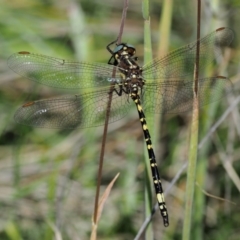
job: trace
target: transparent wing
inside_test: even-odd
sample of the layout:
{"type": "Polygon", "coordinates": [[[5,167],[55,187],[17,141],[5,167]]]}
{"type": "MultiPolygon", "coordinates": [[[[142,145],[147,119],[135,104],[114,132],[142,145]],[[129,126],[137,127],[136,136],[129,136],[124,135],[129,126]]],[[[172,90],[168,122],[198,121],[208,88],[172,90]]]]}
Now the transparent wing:
{"type": "Polygon", "coordinates": [[[51,57],[43,55],[26,52],[19,52],[10,56],[8,60],[8,66],[14,71],[20,75],[36,82],[47,85],[52,87],[73,89],[78,88],[87,88],[97,86],[97,87],[104,86],[108,86],[110,81],[120,82],[122,79],[118,73],[116,73],[116,77],[114,79],[112,78],[113,66],[106,64],[97,63],[77,62],[66,61],[61,59],[51,57]]]}
{"type": "MultiPolygon", "coordinates": [[[[108,91],[106,89],[93,92],[85,93],[80,96],[78,95],[71,97],[55,99],[51,99],[35,101],[27,103],[17,110],[14,117],[15,121],[22,124],[35,127],[52,128],[72,129],[75,128],[84,128],[96,126],[103,125],[105,121],[107,105],[109,97],[108,91]]],[[[116,121],[124,117],[127,113],[129,109],[129,105],[128,96],[125,94],[119,97],[114,91],[113,93],[111,107],[109,118],[109,123],[116,121]]]]}
{"type": "MultiPolygon", "coordinates": [[[[170,53],[164,57],[160,59],[155,59],[152,63],[148,64],[143,67],[143,73],[146,83],[153,81],[158,81],[160,85],[162,83],[171,81],[172,82],[167,84],[175,84],[175,79],[178,85],[178,81],[182,81],[182,84],[188,83],[188,81],[193,79],[194,69],[194,65],[196,57],[196,51],[197,41],[192,43],[178,49],[170,53]]],[[[207,66],[213,63],[214,60],[219,61],[223,47],[229,46],[232,41],[234,37],[233,31],[228,28],[220,28],[199,40],[200,45],[199,62],[199,71],[201,75],[207,66]]]]}
{"type": "MultiPolygon", "coordinates": [[[[143,92],[143,106],[145,112],[156,113],[165,113],[174,114],[188,111],[192,110],[193,104],[193,80],[188,81],[184,81],[184,85],[183,83],[176,81],[170,80],[165,84],[158,85],[156,84],[151,84],[146,87],[143,92]]],[[[228,92],[231,92],[232,88],[232,84],[230,80],[225,77],[220,76],[216,77],[199,79],[199,86],[198,90],[199,100],[199,106],[200,108],[212,102],[220,100],[223,96],[223,88],[228,87],[228,92]]]]}

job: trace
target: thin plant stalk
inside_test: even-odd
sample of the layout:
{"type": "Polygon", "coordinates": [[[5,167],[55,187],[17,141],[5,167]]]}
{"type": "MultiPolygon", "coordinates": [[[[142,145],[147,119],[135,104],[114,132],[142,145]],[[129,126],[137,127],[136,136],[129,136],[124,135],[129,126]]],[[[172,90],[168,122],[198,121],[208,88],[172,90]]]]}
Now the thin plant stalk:
{"type": "Polygon", "coordinates": [[[164,0],[163,2],[161,16],[159,26],[159,39],[158,54],[158,58],[165,56],[168,52],[170,35],[172,22],[173,3],[173,1],[171,0],[164,0]]]}
{"type": "MultiPolygon", "coordinates": [[[[172,0],[164,0],[163,3],[160,21],[159,24],[159,38],[158,36],[159,41],[157,55],[158,58],[164,57],[168,53],[169,43],[171,28],[172,14],[173,8],[173,4],[172,0]]],[[[161,125],[162,115],[160,114],[155,114],[154,119],[155,123],[153,135],[153,142],[157,143],[161,134],[161,125]]],[[[161,112],[162,106],[161,107],[160,103],[158,107],[160,112],[161,112]]],[[[157,150],[157,147],[155,143],[155,147],[157,150]]],[[[158,96],[156,97],[160,97],[162,96],[158,96]]]]}
{"type": "Polygon", "coordinates": [[[185,204],[185,211],[183,228],[183,232],[182,239],[185,240],[190,240],[190,235],[192,214],[194,194],[196,174],[197,157],[198,151],[198,135],[199,115],[198,92],[199,65],[199,56],[200,46],[199,42],[200,36],[200,30],[201,4],[201,0],[197,0],[198,5],[197,10],[197,38],[196,57],[194,73],[194,82],[193,91],[194,95],[193,104],[193,111],[192,118],[191,131],[189,155],[189,161],[187,173],[186,195],[185,204]]]}
{"type": "MultiPolygon", "coordinates": [[[[151,40],[151,25],[149,7],[149,0],[143,0],[143,5],[142,10],[143,8],[144,28],[144,64],[151,62],[153,58],[151,40]]],[[[149,164],[149,158],[146,150],[145,152],[145,167],[146,171],[145,184],[145,213],[147,216],[152,215],[152,217],[155,211],[152,208],[152,195],[151,170],[149,164]]],[[[166,44],[169,40],[169,34],[171,27],[171,23],[172,1],[164,1],[163,14],[162,12],[161,25],[163,32],[168,32],[168,34],[164,35],[165,40],[162,45],[161,43],[158,49],[166,49],[166,44]]],[[[154,131],[150,131],[152,135],[153,142],[156,143],[160,133],[160,123],[161,119],[160,115],[155,115],[150,118],[147,117],[148,121],[148,125],[149,129],[154,129],[154,131]]],[[[146,238],[149,239],[154,238],[151,226],[146,233],[146,238]]],[[[156,96],[146,96],[145,94],[144,98],[153,98],[156,96]]],[[[167,53],[167,49],[165,53],[167,53]]]]}
{"type": "MultiPolygon", "coordinates": [[[[142,5],[142,11],[144,22],[144,63],[151,62],[152,60],[152,55],[151,34],[150,19],[149,4],[149,0],[143,0],[142,5]]],[[[145,183],[145,189],[144,193],[145,197],[145,215],[147,216],[151,214],[152,204],[152,192],[151,175],[151,171],[149,163],[149,158],[146,149],[144,148],[145,149],[144,154],[145,176],[145,180],[144,185],[145,183]]],[[[148,228],[145,233],[145,238],[148,239],[153,239],[153,231],[152,227],[148,227],[148,228]]],[[[150,129],[153,128],[153,123],[148,121],[148,126],[150,129]]],[[[145,96],[147,98],[151,96],[145,96]]]]}
{"type": "MultiPolygon", "coordinates": [[[[110,87],[108,103],[107,102],[107,107],[105,121],[103,133],[102,143],[101,147],[99,163],[98,174],[97,189],[96,187],[95,203],[94,208],[93,223],[94,225],[97,224],[97,217],[98,211],[99,197],[100,187],[101,183],[102,173],[103,162],[105,150],[106,141],[108,126],[109,118],[111,107],[112,99],[112,95],[114,87],[112,84],[110,87]]],[[[129,0],[125,0],[123,9],[121,23],[119,33],[117,40],[117,44],[121,42],[122,35],[128,7],[129,0]]],[[[114,77],[116,72],[116,68],[113,68],[112,78],[113,77],[114,77]]]]}

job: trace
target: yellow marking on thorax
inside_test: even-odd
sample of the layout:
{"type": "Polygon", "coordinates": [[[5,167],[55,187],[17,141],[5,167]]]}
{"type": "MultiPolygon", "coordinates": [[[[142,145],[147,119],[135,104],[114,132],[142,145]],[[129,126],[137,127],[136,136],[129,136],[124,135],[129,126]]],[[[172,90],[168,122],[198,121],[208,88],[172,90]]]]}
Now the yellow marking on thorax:
{"type": "Polygon", "coordinates": [[[120,75],[124,81],[126,79],[126,75],[122,73],[120,73],[120,75]]]}

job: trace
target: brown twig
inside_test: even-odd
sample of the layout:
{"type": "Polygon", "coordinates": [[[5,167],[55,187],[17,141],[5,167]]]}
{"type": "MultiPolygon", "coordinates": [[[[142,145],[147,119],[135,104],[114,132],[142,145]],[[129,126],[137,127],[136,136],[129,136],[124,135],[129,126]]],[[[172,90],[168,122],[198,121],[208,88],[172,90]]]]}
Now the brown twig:
{"type": "MultiPolygon", "coordinates": [[[[112,96],[114,88],[114,83],[112,83],[110,87],[109,93],[109,97],[107,105],[105,121],[104,127],[103,134],[101,149],[99,163],[98,174],[98,178],[96,191],[95,202],[94,211],[93,224],[96,224],[97,222],[98,205],[99,201],[99,196],[101,181],[102,175],[102,171],[104,155],[105,149],[106,141],[108,126],[110,111],[111,110],[112,96]]],[[[125,21],[127,13],[128,6],[129,0],[125,0],[124,3],[121,22],[119,33],[117,39],[117,44],[119,44],[121,42],[123,31],[125,21]]],[[[114,79],[116,72],[116,67],[114,67],[113,70],[112,76],[114,79]]]]}

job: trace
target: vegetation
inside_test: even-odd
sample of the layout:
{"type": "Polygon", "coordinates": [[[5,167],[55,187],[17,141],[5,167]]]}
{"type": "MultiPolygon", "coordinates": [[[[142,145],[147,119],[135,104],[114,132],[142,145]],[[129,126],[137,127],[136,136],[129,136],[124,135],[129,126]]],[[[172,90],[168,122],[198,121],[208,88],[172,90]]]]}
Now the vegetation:
{"type": "MultiPolygon", "coordinates": [[[[0,240],[21,240],[80,239],[89,239],[91,228],[91,220],[93,212],[99,154],[101,144],[103,127],[70,130],[40,129],[19,125],[14,122],[13,115],[17,108],[27,101],[77,94],[80,92],[61,89],[53,89],[33,82],[14,73],[7,65],[7,59],[14,52],[27,51],[75,61],[107,62],[110,56],[105,47],[110,42],[117,38],[122,13],[123,1],[95,0],[70,1],[62,0],[17,0],[11,1],[1,0],[0,15],[0,85],[0,194],[0,240]]],[[[240,148],[239,110],[236,106],[199,148],[197,167],[197,174],[192,222],[191,239],[235,240],[239,238],[240,166],[239,152],[240,148]]],[[[131,114],[109,126],[103,171],[102,192],[118,172],[121,172],[105,204],[98,228],[98,239],[134,239],[145,219],[144,206],[146,201],[144,197],[145,176],[144,167],[144,145],[142,133],[136,110],[133,103],[131,114]]],[[[150,124],[150,131],[155,133],[153,144],[156,153],[164,190],[168,190],[165,198],[170,217],[170,226],[166,229],[162,223],[162,219],[158,211],[154,214],[150,228],[155,239],[181,239],[184,214],[186,183],[186,171],[182,171],[175,184],[168,189],[172,180],[188,160],[191,112],[175,116],[162,116],[157,120],[157,128],[150,124]]],[[[206,69],[209,76],[214,73],[229,77],[234,84],[234,92],[224,96],[221,101],[206,106],[200,112],[199,143],[210,133],[212,125],[218,121],[233,102],[239,91],[239,40],[240,4],[236,1],[221,1],[213,0],[209,5],[203,4],[202,11],[201,36],[205,35],[220,27],[228,26],[235,31],[235,40],[224,56],[224,64],[215,69],[206,69]]],[[[196,39],[196,1],[176,0],[167,9],[163,1],[152,0],[150,4],[151,33],[153,57],[159,57],[196,39]]],[[[131,0],[129,7],[122,40],[136,46],[139,62],[143,63],[145,31],[141,1],[131,0]]],[[[153,195],[152,200],[154,206],[156,200],[153,195]]]]}

